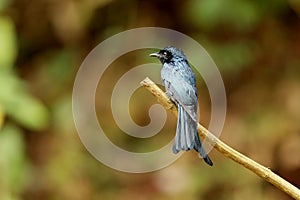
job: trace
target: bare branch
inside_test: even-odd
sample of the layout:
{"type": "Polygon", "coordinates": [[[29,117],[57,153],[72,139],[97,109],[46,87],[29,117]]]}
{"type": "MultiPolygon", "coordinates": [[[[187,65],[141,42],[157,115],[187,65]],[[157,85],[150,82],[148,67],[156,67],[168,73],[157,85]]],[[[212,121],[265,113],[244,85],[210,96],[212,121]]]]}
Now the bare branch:
{"type": "MultiPolygon", "coordinates": [[[[229,146],[220,140],[211,133],[204,127],[198,123],[198,132],[202,138],[206,137],[207,141],[217,150],[224,155],[229,158],[241,165],[250,170],[262,178],[275,186],[289,195],[295,199],[300,200],[300,190],[296,187],[270,170],[270,169],[256,162],[244,155],[229,146]]],[[[168,110],[170,110],[177,118],[177,107],[157,85],[152,81],[148,78],[145,78],[140,84],[150,91],[157,99],[159,103],[160,103],[168,110]]]]}

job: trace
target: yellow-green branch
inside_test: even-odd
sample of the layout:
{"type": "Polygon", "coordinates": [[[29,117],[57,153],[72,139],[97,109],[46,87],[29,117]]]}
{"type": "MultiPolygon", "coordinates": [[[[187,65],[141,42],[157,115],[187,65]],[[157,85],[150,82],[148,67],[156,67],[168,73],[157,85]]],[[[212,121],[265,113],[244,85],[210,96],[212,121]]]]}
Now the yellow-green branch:
{"type": "MultiPolygon", "coordinates": [[[[204,127],[198,123],[198,130],[199,134],[202,138],[206,137],[207,141],[217,150],[224,155],[229,158],[241,165],[250,170],[262,178],[275,186],[289,195],[295,199],[300,200],[300,190],[296,187],[270,170],[270,169],[256,162],[244,155],[229,146],[220,140],[211,133],[204,127]]],[[[164,106],[168,110],[170,110],[177,118],[177,107],[157,85],[152,81],[148,78],[145,78],[140,84],[147,89],[157,98],[158,102],[164,106]]]]}

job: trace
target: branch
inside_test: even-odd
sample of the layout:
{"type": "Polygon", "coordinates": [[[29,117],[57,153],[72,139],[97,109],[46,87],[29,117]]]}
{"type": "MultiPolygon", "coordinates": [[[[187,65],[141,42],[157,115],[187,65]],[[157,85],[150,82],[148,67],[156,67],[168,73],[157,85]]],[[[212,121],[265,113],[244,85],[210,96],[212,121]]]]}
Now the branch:
{"type": "MultiPolygon", "coordinates": [[[[270,169],[256,162],[244,155],[229,146],[220,140],[211,133],[204,127],[198,123],[198,130],[201,137],[206,137],[207,141],[217,150],[225,156],[229,158],[258,175],[260,177],[272,184],[295,199],[300,200],[300,190],[296,187],[270,170],[270,169]]],[[[157,99],[159,103],[160,103],[168,110],[170,110],[177,118],[177,107],[157,85],[152,81],[149,78],[145,78],[140,84],[150,91],[157,99]]]]}

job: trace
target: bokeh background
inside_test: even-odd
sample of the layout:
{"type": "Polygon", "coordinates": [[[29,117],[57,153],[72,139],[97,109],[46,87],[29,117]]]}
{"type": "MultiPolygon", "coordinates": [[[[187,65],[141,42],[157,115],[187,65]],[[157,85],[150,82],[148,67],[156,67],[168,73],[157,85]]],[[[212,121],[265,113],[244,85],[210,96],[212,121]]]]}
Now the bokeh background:
{"type": "MultiPolygon", "coordinates": [[[[228,108],[227,116],[221,139],[233,147],[255,160],[271,169],[300,188],[300,15],[300,2],[295,0],[231,0],[143,1],[135,0],[123,1],[99,0],[0,0],[0,199],[6,200],[63,199],[214,199],[222,200],[233,199],[253,199],[264,200],[279,199],[286,200],[291,198],[260,178],[213,150],[210,155],[215,164],[212,168],[205,165],[194,152],[186,153],[172,165],[159,171],[145,174],[128,174],[111,169],[103,165],[92,157],[83,146],[76,132],[72,116],[72,87],[77,70],[87,54],[99,43],[109,37],[122,31],[137,27],[152,26],[165,27],[179,31],[190,36],[202,44],[215,61],[222,75],[227,92],[228,108]]],[[[113,142],[124,149],[140,152],[145,152],[164,146],[175,134],[176,119],[169,114],[166,125],[159,135],[149,139],[136,139],[125,134],[116,126],[111,113],[109,104],[113,86],[121,75],[136,65],[155,61],[147,55],[154,50],[148,49],[129,53],[116,60],[105,73],[97,92],[97,112],[99,120],[113,142]]],[[[156,101],[145,89],[139,88],[132,97],[130,105],[132,116],[136,123],[142,125],[149,123],[148,108],[156,101]]],[[[207,126],[210,118],[210,99],[201,77],[197,74],[201,111],[201,123],[207,126]]]]}

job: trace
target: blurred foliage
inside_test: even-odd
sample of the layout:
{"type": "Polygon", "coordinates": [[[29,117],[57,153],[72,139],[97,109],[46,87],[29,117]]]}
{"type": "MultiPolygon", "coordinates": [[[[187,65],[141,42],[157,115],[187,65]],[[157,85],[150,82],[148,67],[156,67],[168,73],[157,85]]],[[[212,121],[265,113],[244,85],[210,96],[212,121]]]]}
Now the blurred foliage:
{"type": "Polygon", "coordinates": [[[28,92],[24,86],[24,82],[15,76],[14,73],[6,72],[4,69],[0,75],[0,101],[5,113],[10,117],[15,120],[23,126],[30,129],[37,130],[44,128],[48,123],[48,112],[46,108],[36,99],[32,95],[28,94],[28,92]]]}
{"type": "Polygon", "coordinates": [[[186,12],[190,20],[194,25],[199,26],[207,30],[211,30],[219,26],[230,26],[230,28],[233,28],[240,32],[244,32],[253,30],[264,18],[270,16],[274,15],[278,15],[286,10],[287,10],[288,6],[287,2],[283,0],[277,0],[275,1],[269,0],[261,2],[262,1],[248,1],[230,0],[226,1],[218,0],[204,1],[200,1],[192,0],[187,7],[188,10],[186,12]]]}
{"type": "Polygon", "coordinates": [[[2,199],[20,199],[19,195],[22,191],[25,183],[25,179],[28,174],[28,164],[26,159],[24,138],[23,137],[22,132],[19,128],[11,124],[7,124],[2,128],[0,136],[0,168],[2,175],[0,182],[0,195],[2,199]]]}
{"type": "MultiPolygon", "coordinates": [[[[85,149],[76,133],[72,117],[72,104],[71,100],[73,83],[77,71],[84,58],[98,43],[115,34],[133,28],[147,26],[164,27],[177,30],[192,37],[202,44],[217,64],[224,80],[228,99],[228,110],[225,127],[221,139],[255,160],[269,167],[287,180],[300,187],[300,125],[300,33],[300,2],[293,0],[286,1],[280,0],[244,0],[132,1],[92,0],[81,1],[71,0],[52,1],[40,0],[23,1],[9,0],[0,0],[0,172],[0,199],[158,199],[291,199],[275,188],[213,150],[211,156],[215,164],[213,168],[206,167],[198,158],[195,152],[187,153],[171,166],[156,172],[144,174],[127,174],[115,171],[103,165],[93,158],[85,149]]],[[[109,133],[109,138],[124,149],[130,149],[142,152],[164,145],[175,133],[175,118],[170,116],[162,132],[151,139],[140,140],[127,136],[117,127],[110,110],[110,99],[113,87],[118,79],[134,66],[154,61],[147,57],[151,50],[130,52],[119,58],[107,69],[96,94],[96,110],[102,125],[109,133]]],[[[130,109],[134,120],[141,125],[149,124],[148,109],[155,101],[149,93],[140,88],[133,94],[130,109]]],[[[200,96],[201,122],[206,126],[210,123],[210,98],[206,87],[198,74],[198,85],[200,96]]]]}
{"type": "Polygon", "coordinates": [[[14,28],[13,23],[9,18],[2,17],[1,19],[0,17],[0,28],[1,26],[0,35],[0,41],[2,45],[2,47],[0,51],[0,62],[1,70],[3,70],[5,68],[11,68],[14,64],[17,53],[16,38],[15,32],[14,28]]]}

